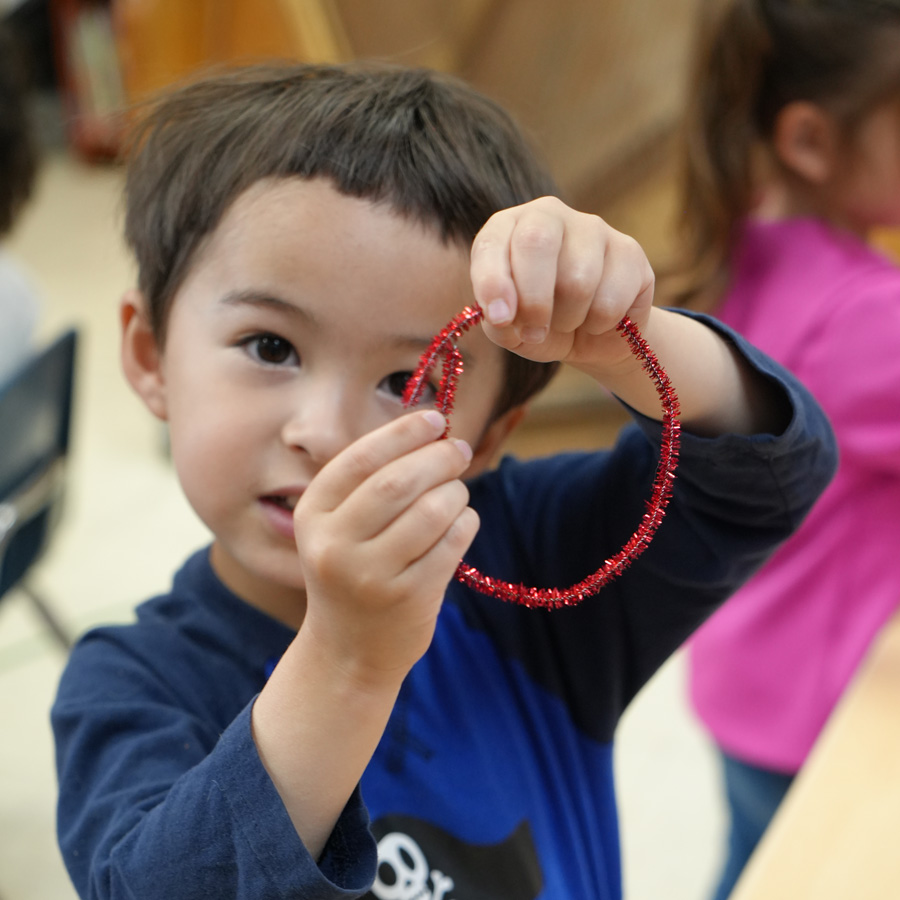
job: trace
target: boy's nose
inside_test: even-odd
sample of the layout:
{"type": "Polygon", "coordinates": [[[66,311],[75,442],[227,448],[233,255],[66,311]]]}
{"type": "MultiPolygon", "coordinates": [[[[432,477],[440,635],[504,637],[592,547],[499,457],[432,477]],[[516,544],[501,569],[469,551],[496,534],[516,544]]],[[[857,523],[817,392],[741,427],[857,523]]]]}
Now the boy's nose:
{"type": "Polygon", "coordinates": [[[318,466],[322,466],[339,453],[362,434],[359,424],[363,417],[363,411],[356,409],[347,392],[337,387],[306,392],[293,403],[282,430],[282,438],[286,444],[307,454],[318,466]]]}

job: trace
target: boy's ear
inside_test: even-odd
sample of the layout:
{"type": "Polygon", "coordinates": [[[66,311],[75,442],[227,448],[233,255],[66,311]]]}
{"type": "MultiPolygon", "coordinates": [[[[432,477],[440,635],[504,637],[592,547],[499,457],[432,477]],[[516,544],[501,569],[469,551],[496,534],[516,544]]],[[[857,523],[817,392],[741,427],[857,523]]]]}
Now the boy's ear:
{"type": "Polygon", "coordinates": [[[150,411],[159,419],[166,420],[167,414],[165,383],[161,367],[162,355],[150,324],[143,295],[139,290],[131,289],[124,294],[120,303],[121,347],[121,362],[124,373],[131,386],[142,399],[150,411]]]}
{"type": "Polygon", "coordinates": [[[522,420],[527,410],[525,405],[512,408],[491,423],[484,432],[477,446],[473,447],[473,457],[466,472],[466,478],[473,477],[483,471],[490,466],[503,443],[509,435],[522,420]]]}
{"type": "Polygon", "coordinates": [[[795,101],[785,105],[777,114],[773,138],[774,151],[779,162],[794,174],[813,184],[821,184],[831,177],[838,163],[838,155],[840,148],[840,136],[837,124],[833,117],[821,107],[808,101],[795,101]]]}

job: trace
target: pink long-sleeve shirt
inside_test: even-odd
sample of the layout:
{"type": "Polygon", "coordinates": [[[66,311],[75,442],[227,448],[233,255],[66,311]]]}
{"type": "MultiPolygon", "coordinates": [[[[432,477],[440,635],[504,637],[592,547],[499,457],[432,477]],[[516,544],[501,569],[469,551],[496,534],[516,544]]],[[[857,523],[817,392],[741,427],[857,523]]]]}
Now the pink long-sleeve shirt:
{"type": "Polygon", "coordinates": [[[790,773],[798,770],[877,632],[900,604],[900,269],[854,237],[833,230],[814,219],[747,223],[735,262],[733,284],[718,315],[723,320],[792,371],[807,385],[831,418],[842,458],[836,477],[800,529],[757,574],[703,626],[690,642],[690,695],[697,713],[723,751],[753,764],[790,773]]]}

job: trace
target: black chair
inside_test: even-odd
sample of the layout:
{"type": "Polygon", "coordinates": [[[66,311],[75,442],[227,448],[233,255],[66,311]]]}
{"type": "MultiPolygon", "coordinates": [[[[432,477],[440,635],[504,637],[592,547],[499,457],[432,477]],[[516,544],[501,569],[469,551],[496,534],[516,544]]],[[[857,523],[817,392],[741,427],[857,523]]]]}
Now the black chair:
{"type": "Polygon", "coordinates": [[[58,642],[67,650],[73,641],[47,603],[28,583],[28,574],[44,553],[57,523],[66,485],[66,462],[69,448],[77,332],[71,329],[27,361],[12,379],[0,386],[0,601],[15,587],[25,593],[58,642]]]}

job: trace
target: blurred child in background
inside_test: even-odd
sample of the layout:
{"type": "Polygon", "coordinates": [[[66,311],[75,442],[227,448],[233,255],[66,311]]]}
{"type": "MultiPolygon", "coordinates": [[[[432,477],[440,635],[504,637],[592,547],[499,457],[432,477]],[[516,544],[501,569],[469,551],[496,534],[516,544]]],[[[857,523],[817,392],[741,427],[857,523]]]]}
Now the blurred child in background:
{"type": "Polygon", "coordinates": [[[799,532],[694,637],[690,646],[690,692],[694,708],[721,751],[731,820],[728,857],[716,897],[725,898],[876,634],[900,602],[900,286],[900,269],[866,245],[872,227],[900,226],[900,1],[882,0],[710,0],[701,9],[703,24],[687,123],[681,267],[668,281],[664,301],[712,312],[794,372],[812,390],[835,426],[841,454],[840,472],[799,532]]]}
{"type": "Polygon", "coordinates": [[[25,85],[21,61],[11,34],[4,22],[0,20],[0,384],[12,374],[28,353],[38,317],[38,301],[26,275],[4,249],[2,241],[12,229],[21,209],[30,197],[37,169],[38,157],[28,117],[25,85]]]}

